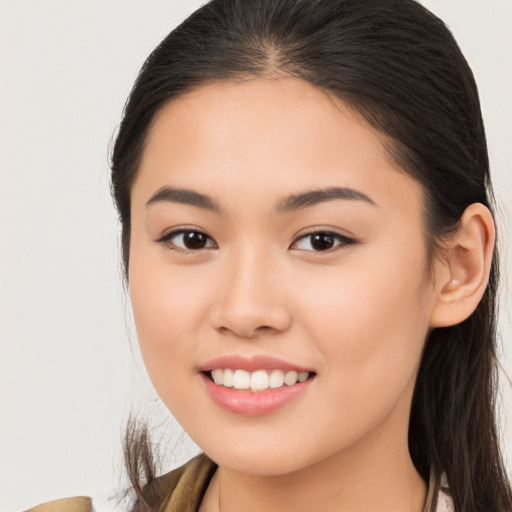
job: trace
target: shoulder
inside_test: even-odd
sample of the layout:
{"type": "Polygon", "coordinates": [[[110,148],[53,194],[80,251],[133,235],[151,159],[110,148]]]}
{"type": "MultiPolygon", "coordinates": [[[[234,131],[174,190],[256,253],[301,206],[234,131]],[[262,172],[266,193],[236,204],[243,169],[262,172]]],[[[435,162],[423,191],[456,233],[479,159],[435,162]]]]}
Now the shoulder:
{"type": "MultiPolygon", "coordinates": [[[[217,468],[216,464],[204,454],[200,454],[181,466],[166,474],[157,478],[144,488],[143,495],[149,505],[156,506],[166,503],[166,511],[195,511],[199,507],[210,480],[217,468]]],[[[113,502],[109,499],[98,499],[82,496],[70,498],[61,499],[41,504],[24,512],[100,512],[113,510],[113,502]]]]}
{"type": "Polygon", "coordinates": [[[27,512],[91,512],[93,511],[91,498],[83,496],[78,497],[68,498],[53,501],[41,504],[26,511],[27,512]]]}
{"type": "MultiPolygon", "coordinates": [[[[168,511],[195,511],[199,506],[211,478],[217,468],[216,464],[204,454],[200,454],[181,466],[172,471],[157,478],[144,488],[143,494],[146,501],[153,506],[165,503],[168,511]]],[[[117,510],[122,510],[115,505],[117,498],[92,498],[83,496],[61,499],[41,504],[24,512],[99,512],[117,510]]]]}

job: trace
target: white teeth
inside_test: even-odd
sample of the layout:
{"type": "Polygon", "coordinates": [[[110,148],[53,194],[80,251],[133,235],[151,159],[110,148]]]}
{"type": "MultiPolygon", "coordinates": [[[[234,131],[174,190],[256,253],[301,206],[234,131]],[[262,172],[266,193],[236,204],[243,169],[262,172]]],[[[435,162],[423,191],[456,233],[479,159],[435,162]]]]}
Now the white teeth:
{"type": "Polygon", "coordinates": [[[240,390],[250,390],[254,392],[279,388],[285,385],[290,386],[294,385],[298,382],[303,382],[309,378],[310,374],[309,372],[284,371],[277,369],[271,371],[263,370],[258,370],[251,373],[247,371],[239,369],[235,370],[231,369],[215,369],[210,372],[215,384],[234,388],[240,390]]]}
{"type": "Polygon", "coordinates": [[[244,370],[239,369],[234,372],[233,379],[233,387],[236,389],[245,390],[250,388],[250,384],[251,378],[250,373],[244,370]]]}
{"type": "Polygon", "coordinates": [[[216,369],[211,372],[212,373],[212,377],[216,385],[217,384],[223,385],[223,376],[224,372],[220,369],[216,369]]]}
{"type": "Polygon", "coordinates": [[[270,375],[269,380],[269,387],[272,389],[278,388],[283,386],[284,382],[284,375],[283,371],[279,370],[273,370],[270,375]]]}
{"type": "Polygon", "coordinates": [[[289,386],[296,384],[298,377],[298,373],[294,371],[290,371],[288,372],[287,372],[284,378],[284,383],[289,386]]]}
{"type": "Polygon", "coordinates": [[[234,374],[233,370],[229,369],[225,369],[224,371],[223,382],[222,384],[227,387],[233,387],[233,380],[234,374]]]}
{"type": "Polygon", "coordinates": [[[250,383],[250,387],[252,391],[258,391],[268,389],[269,385],[269,376],[265,370],[260,370],[252,373],[250,383]]]}

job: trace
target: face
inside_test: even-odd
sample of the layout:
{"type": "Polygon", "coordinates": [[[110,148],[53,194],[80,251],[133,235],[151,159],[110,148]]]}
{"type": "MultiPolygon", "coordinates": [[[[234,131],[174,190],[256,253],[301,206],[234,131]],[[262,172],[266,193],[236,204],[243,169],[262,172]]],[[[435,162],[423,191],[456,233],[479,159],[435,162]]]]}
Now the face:
{"type": "Polygon", "coordinates": [[[432,311],[433,287],[427,268],[421,188],[413,179],[393,166],[377,133],[343,103],[298,79],[254,80],[241,83],[208,84],[165,105],[154,122],[132,192],[132,218],[129,273],[130,293],[140,346],[147,369],[159,396],[196,443],[221,466],[252,474],[284,474],[381,445],[393,450],[407,442],[407,423],[413,387],[432,311]]]}

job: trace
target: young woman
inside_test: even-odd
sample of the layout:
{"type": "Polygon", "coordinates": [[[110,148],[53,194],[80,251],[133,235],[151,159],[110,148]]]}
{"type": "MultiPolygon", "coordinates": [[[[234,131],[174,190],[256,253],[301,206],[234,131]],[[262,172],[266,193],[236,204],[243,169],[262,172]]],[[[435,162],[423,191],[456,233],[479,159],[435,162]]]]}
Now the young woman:
{"type": "Polygon", "coordinates": [[[147,370],[161,399],[204,453],[171,473],[156,478],[144,428],[131,424],[126,437],[126,456],[136,497],[132,511],[317,511],[441,512],[512,511],[512,500],[499,449],[495,418],[495,304],[498,273],[488,158],[476,87],[470,70],[454,39],[442,22],[413,0],[213,0],[198,10],[164,40],[145,62],[126,106],[112,158],[112,187],[122,226],[123,257],[139,342],[147,370]]]}

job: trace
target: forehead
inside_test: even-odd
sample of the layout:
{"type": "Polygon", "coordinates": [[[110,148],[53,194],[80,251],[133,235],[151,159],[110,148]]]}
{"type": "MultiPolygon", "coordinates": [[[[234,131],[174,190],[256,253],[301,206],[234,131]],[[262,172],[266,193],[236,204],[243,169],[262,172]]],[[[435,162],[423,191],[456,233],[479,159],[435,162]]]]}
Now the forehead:
{"type": "MultiPolygon", "coordinates": [[[[240,82],[221,81],[203,85],[168,102],[155,116],[149,136],[149,147],[162,143],[161,136],[167,138],[166,143],[170,142],[169,135],[176,137],[176,145],[181,138],[188,138],[192,131],[197,142],[210,140],[214,146],[221,143],[224,150],[241,143],[246,145],[250,142],[255,146],[263,144],[270,149],[278,146],[286,148],[289,143],[295,144],[300,141],[316,142],[317,147],[320,142],[328,143],[334,139],[344,139],[346,145],[362,135],[366,138],[366,149],[383,154],[383,147],[379,140],[380,134],[367,123],[362,116],[338,98],[300,79],[286,77],[277,79],[250,79],[240,82]]],[[[294,147],[295,153],[300,148],[294,147]]]]}
{"type": "Polygon", "coordinates": [[[272,195],[283,195],[314,187],[341,186],[367,190],[369,196],[374,188],[381,195],[401,193],[405,187],[418,189],[418,185],[406,173],[397,171],[381,141],[382,136],[357,113],[339,99],[329,96],[319,89],[299,79],[284,78],[275,80],[255,79],[237,83],[218,82],[202,86],[175,99],[164,106],[155,118],[147,141],[133,195],[149,198],[159,188],[169,185],[193,188],[200,187],[220,197],[236,191],[249,198],[264,200],[272,195]]]}

